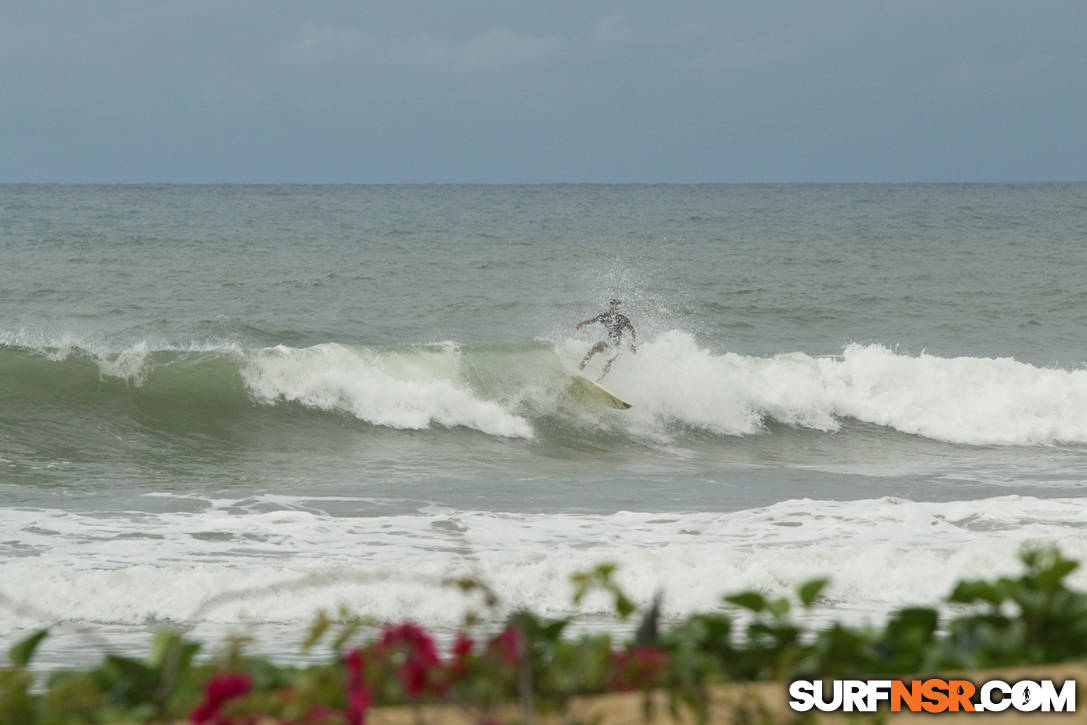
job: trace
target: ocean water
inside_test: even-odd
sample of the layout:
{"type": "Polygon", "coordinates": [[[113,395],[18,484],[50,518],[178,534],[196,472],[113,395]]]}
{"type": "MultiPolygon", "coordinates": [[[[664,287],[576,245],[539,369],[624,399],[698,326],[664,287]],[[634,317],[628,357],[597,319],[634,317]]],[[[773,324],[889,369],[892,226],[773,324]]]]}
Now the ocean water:
{"type": "Polygon", "coordinates": [[[813,576],[832,576],[822,616],[874,622],[895,606],[937,603],[956,579],[1016,571],[1015,553],[1026,543],[1056,543],[1069,555],[1087,558],[1087,185],[355,186],[0,186],[0,646],[41,625],[55,625],[41,666],[94,658],[101,648],[142,653],[157,626],[180,626],[204,636],[248,632],[262,651],[290,660],[315,611],[344,605],[377,621],[409,618],[448,633],[479,603],[440,582],[465,573],[487,580],[503,600],[492,621],[521,606],[603,627],[606,599],[572,605],[569,575],[606,560],[619,564],[619,580],[640,603],[662,589],[667,618],[720,606],[720,595],[748,587],[778,594],[813,576]],[[638,350],[622,352],[604,383],[635,406],[624,412],[580,403],[564,394],[571,373],[603,328],[573,329],[615,295],[637,330],[638,350]]]}

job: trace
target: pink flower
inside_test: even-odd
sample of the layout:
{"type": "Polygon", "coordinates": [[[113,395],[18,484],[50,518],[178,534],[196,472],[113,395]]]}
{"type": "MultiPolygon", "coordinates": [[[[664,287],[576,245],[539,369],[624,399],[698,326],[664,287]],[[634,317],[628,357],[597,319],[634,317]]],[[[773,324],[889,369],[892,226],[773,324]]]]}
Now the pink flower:
{"type": "Polygon", "coordinates": [[[659,682],[667,669],[668,659],[667,653],[657,648],[645,646],[635,646],[628,651],[619,653],[614,656],[613,671],[613,679],[615,686],[621,689],[628,689],[653,686],[659,682]]]}
{"type": "Polygon", "coordinates": [[[431,677],[431,673],[440,663],[433,638],[422,628],[412,623],[406,623],[385,629],[380,648],[386,651],[401,646],[406,652],[405,660],[400,670],[400,680],[405,692],[410,696],[418,696],[433,688],[438,689],[431,677]]]}
{"type": "Polygon", "coordinates": [[[463,632],[459,632],[453,646],[452,651],[454,657],[457,661],[461,661],[467,657],[471,653],[474,646],[474,641],[470,636],[463,632]]]}
{"type": "Polygon", "coordinates": [[[436,651],[433,640],[429,634],[416,624],[408,622],[394,627],[389,627],[385,630],[382,641],[382,647],[387,649],[400,644],[406,645],[411,651],[422,652],[436,656],[436,651]]]}
{"type": "Polygon", "coordinates": [[[471,637],[461,631],[457,636],[451,651],[452,657],[446,668],[446,685],[464,676],[468,671],[467,659],[471,654],[475,644],[471,637]]]}
{"type": "Polygon", "coordinates": [[[216,676],[206,685],[204,701],[191,712],[190,719],[193,723],[199,724],[211,722],[217,716],[220,709],[226,701],[248,694],[252,688],[252,681],[248,674],[241,673],[223,673],[216,676]]]}
{"type": "Polygon", "coordinates": [[[344,661],[348,669],[349,675],[352,682],[361,682],[364,675],[364,659],[360,648],[355,648],[344,657],[344,661]]]}
{"type": "Polygon", "coordinates": [[[364,688],[359,688],[350,691],[348,694],[348,704],[345,716],[346,720],[349,725],[363,725],[365,722],[366,713],[372,703],[372,699],[368,690],[364,688]]]}
{"type": "Polygon", "coordinates": [[[491,642],[490,649],[498,651],[501,655],[505,664],[512,667],[517,664],[520,658],[522,646],[522,637],[519,629],[513,626],[508,626],[491,642]]]}
{"type": "Polygon", "coordinates": [[[412,657],[405,662],[400,672],[401,682],[406,693],[413,697],[423,694],[428,688],[430,667],[428,662],[419,658],[412,657]]]}
{"type": "Polygon", "coordinates": [[[349,725],[362,725],[365,721],[366,713],[371,704],[372,700],[369,690],[366,688],[364,679],[365,665],[363,654],[359,648],[355,648],[345,656],[344,660],[348,671],[347,697],[348,703],[345,718],[349,725]]]}

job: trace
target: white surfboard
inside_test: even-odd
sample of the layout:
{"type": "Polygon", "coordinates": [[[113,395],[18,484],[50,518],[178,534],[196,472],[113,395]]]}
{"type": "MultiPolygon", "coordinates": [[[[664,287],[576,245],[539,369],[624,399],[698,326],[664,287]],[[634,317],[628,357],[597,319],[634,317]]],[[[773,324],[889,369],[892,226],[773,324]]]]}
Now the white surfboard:
{"type": "Polygon", "coordinates": [[[633,406],[607,390],[597,383],[581,375],[574,375],[567,391],[570,396],[580,401],[602,403],[610,407],[621,410],[629,409],[633,406]]]}

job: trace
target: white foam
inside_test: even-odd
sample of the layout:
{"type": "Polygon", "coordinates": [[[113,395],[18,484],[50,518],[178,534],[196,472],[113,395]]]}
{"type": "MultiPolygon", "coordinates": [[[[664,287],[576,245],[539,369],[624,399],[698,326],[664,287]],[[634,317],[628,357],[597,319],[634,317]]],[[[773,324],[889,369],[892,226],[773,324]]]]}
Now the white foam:
{"type": "Polygon", "coordinates": [[[146,363],[151,353],[151,348],[145,341],[128,348],[115,356],[98,355],[97,362],[101,375],[125,379],[138,385],[142,385],[145,381],[144,372],[146,363]]]}
{"type": "MultiPolygon", "coordinates": [[[[641,344],[637,356],[626,352],[606,379],[606,386],[635,405],[618,417],[591,410],[591,425],[623,429],[639,437],[667,443],[674,440],[677,429],[692,428],[732,437],[762,432],[770,421],[822,431],[837,431],[843,419],[853,419],[936,440],[973,445],[1046,445],[1087,443],[1087,371],[1039,367],[1008,358],[944,357],[903,354],[879,345],[849,345],[840,356],[812,356],[798,351],[763,357],[715,353],[699,346],[691,334],[673,330],[641,344]]],[[[291,402],[321,410],[344,413],[376,425],[415,430],[462,426],[493,435],[526,438],[535,436],[529,413],[552,415],[563,387],[562,372],[550,350],[520,350],[518,356],[481,348],[463,351],[454,344],[378,349],[328,343],[301,349],[282,346],[248,350],[229,342],[192,343],[184,346],[160,346],[144,341],[116,351],[65,336],[48,338],[22,330],[0,334],[0,344],[32,347],[55,361],[81,354],[95,361],[102,376],[120,378],[138,386],[154,375],[155,353],[166,351],[223,354],[240,364],[242,377],[254,399],[265,404],[291,402]],[[470,384],[464,369],[491,372],[470,384]]],[[[586,349],[586,340],[566,339],[554,348],[571,372],[586,349]]],[[[598,355],[587,374],[597,374],[605,356],[598,355]]]]}
{"type": "Polygon", "coordinates": [[[157,352],[210,353],[240,358],[244,353],[242,346],[233,341],[195,341],[181,345],[154,343],[148,340],[143,340],[118,349],[99,341],[68,334],[50,336],[38,331],[18,330],[12,331],[0,331],[0,346],[21,347],[36,351],[52,362],[62,362],[77,356],[84,357],[96,363],[100,376],[119,378],[138,386],[146,382],[149,363],[157,352]]]}
{"type": "Polygon", "coordinates": [[[652,431],[676,423],[737,436],[757,432],[769,420],[819,430],[836,430],[846,417],[937,440],[974,445],[1043,445],[1063,443],[1087,443],[1087,371],[1043,368],[1005,358],[913,356],[898,353],[880,345],[850,345],[841,356],[813,357],[803,353],[788,353],[767,357],[715,354],[699,347],[690,335],[674,330],[640,346],[637,355],[626,354],[607,379],[608,387],[636,404],[630,417],[643,431],[652,431]]]}
{"type": "MultiPolygon", "coordinates": [[[[719,607],[721,594],[750,588],[782,594],[810,577],[831,575],[830,605],[854,617],[875,617],[897,606],[938,603],[958,578],[995,576],[1018,571],[1016,553],[1025,542],[1056,542],[1067,555],[1087,561],[1081,500],[1006,496],[976,501],[919,503],[889,498],[852,502],[796,500],[736,513],[515,514],[438,510],[403,516],[337,517],[319,512],[320,499],[297,500],[293,509],[261,511],[270,501],[216,501],[197,513],[85,515],[49,509],[0,509],[0,529],[9,532],[9,543],[0,543],[0,579],[4,593],[28,606],[19,612],[0,607],[0,628],[33,626],[54,621],[133,624],[162,621],[306,623],[317,609],[343,605],[380,620],[412,619],[431,626],[455,626],[474,601],[437,583],[450,574],[476,574],[491,584],[505,603],[502,612],[524,606],[545,614],[598,613],[611,609],[605,597],[590,598],[578,609],[571,604],[570,574],[609,560],[620,564],[618,579],[639,602],[647,602],[659,587],[666,592],[666,614],[676,616],[719,607]],[[232,591],[239,595],[208,608],[209,600],[232,591]],[[4,550],[17,539],[17,551],[4,550]]],[[[1087,571],[1078,571],[1073,580],[1080,588],[1087,584],[1087,571]]]]}
{"type": "Polygon", "coordinates": [[[403,429],[426,429],[433,424],[468,427],[493,435],[528,438],[534,434],[527,420],[509,412],[496,402],[477,398],[459,379],[459,355],[455,347],[422,348],[408,352],[396,351],[378,352],[363,348],[351,348],[332,343],[301,349],[280,346],[250,353],[241,373],[251,393],[261,402],[289,401],[327,411],[342,411],[373,424],[403,429]]]}
{"type": "Polygon", "coordinates": [[[67,358],[72,352],[80,347],[80,340],[70,334],[58,336],[48,336],[39,331],[29,330],[21,328],[17,330],[0,330],[0,345],[26,348],[40,351],[53,361],[61,361],[67,358]]]}

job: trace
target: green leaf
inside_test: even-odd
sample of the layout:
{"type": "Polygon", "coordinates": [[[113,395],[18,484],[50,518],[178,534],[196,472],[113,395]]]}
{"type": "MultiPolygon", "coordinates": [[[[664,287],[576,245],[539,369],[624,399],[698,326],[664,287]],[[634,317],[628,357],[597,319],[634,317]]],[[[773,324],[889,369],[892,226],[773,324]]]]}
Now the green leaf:
{"type": "Polygon", "coordinates": [[[907,632],[920,632],[928,635],[935,631],[939,618],[938,612],[931,608],[912,607],[902,609],[891,617],[885,628],[888,636],[898,636],[907,632]]]}
{"type": "Polygon", "coordinates": [[[620,619],[625,620],[636,610],[636,606],[623,592],[616,588],[615,591],[615,605],[620,619]]]}
{"type": "Polygon", "coordinates": [[[9,651],[9,658],[12,664],[21,667],[25,667],[30,663],[37,648],[42,641],[49,634],[49,629],[45,628],[37,631],[15,644],[9,651]]]}
{"type": "Polygon", "coordinates": [[[610,581],[611,577],[617,569],[617,565],[615,563],[605,562],[607,563],[602,563],[596,566],[594,572],[598,578],[605,582],[610,581]]]}
{"type": "Polygon", "coordinates": [[[319,610],[313,623],[310,628],[306,638],[302,644],[302,648],[303,652],[308,652],[325,634],[329,629],[332,623],[325,610],[319,610]]]}
{"type": "Polygon", "coordinates": [[[165,629],[158,632],[155,637],[150,658],[150,664],[157,669],[161,669],[165,663],[173,648],[180,645],[181,637],[175,630],[165,629]]]}
{"type": "Polygon", "coordinates": [[[971,604],[980,601],[986,602],[997,607],[1005,598],[1003,593],[992,583],[981,580],[965,580],[958,583],[948,598],[949,602],[971,604]]]}
{"type": "Polygon", "coordinates": [[[363,626],[362,620],[358,618],[352,618],[343,624],[340,632],[332,641],[332,648],[334,652],[338,652],[342,650],[346,644],[363,626]]]}
{"type": "Polygon", "coordinates": [[[748,591],[724,597],[724,601],[754,612],[762,612],[768,608],[767,600],[758,592],[748,591]]]}
{"type": "Polygon", "coordinates": [[[798,590],[798,595],[804,607],[810,607],[820,595],[824,589],[829,583],[829,578],[816,578],[803,583],[798,590]]]}
{"type": "Polygon", "coordinates": [[[1042,589],[1046,591],[1053,591],[1060,587],[1065,577],[1078,567],[1078,562],[1061,558],[1058,554],[1055,559],[1049,566],[1038,573],[1038,582],[1042,589]]]}
{"type": "Polygon", "coordinates": [[[130,707],[150,703],[159,684],[159,674],[145,663],[130,657],[108,654],[104,659],[99,671],[110,699],[130,707]]]}
{"type": "Polygon", "coordinates": [[[538,633],[539,638],[547,641],[556,642],[561,641],[562,633],[570,621],[566,619],[557,619],[545,623],[539,628],[538,633]]]}
{"type": "Polygon", "coordinates": [[[788,613],[790,609],[790,603],[788,599],[784,598],[776,598],[767,602],[767,607],[776,619],[783,619],[788,613]]]}
{"type": "Polygon", "coordinates": [[[103,661],[103,666],[107,673],[116,678],[115,682],[120,680],[145,681],[154,681],[156,674],[148,665],[134,658],[115,654],[107,654],[103,661]]]}
{"type": "Polygon", "coordinates": [[[588,592],[592,583],[592,579],[591,575],[585,572],[579,572],[572,575],[570,578],[575,587],[572,599],[575,605],[580,604],[588,592]]]}

